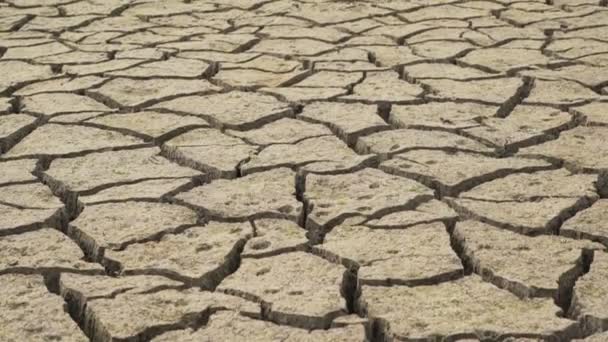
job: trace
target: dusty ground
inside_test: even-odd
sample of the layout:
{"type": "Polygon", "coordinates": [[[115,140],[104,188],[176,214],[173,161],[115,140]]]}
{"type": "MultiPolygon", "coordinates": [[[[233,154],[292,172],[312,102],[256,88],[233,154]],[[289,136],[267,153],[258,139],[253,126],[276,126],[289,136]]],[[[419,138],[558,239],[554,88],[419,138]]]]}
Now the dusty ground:
{"type": "Polygon", "coordinates": [[[608,52],[608,2],[604,0],[491,1],[389,0],[348,1],[294,0],[2,0],[0,12],[0,341],[541,341],[608,341],[608,172],[608,52]]]}

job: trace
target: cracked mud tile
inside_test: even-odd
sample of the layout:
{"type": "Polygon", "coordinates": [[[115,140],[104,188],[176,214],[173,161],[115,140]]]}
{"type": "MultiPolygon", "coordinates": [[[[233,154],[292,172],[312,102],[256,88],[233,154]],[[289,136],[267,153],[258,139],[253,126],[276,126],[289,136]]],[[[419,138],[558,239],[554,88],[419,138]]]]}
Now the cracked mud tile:
{"type": "Polygon", "coordinates": [[[437,40],[432,40],[426,42],[411,44],[410,47],[413,53],[421,59],[444,60],[453,58],[462,54],[469,50],[476,48],[476,46],[464,41],[437,40]]]}
{"type": "Polygon", "coordinates": [[[528,237],[475,221],[463,221],[457,223],[453,234],[453,238],[457,246],[462,249],[462,254],[466,264],[470,265],[473,271],[495,285],[511,292],[522,298],[538,297],[553,298],[556,304],[563,308],[567,308],[570,304],[571,290],[578,278],[585,273],[594,250],[601,250],[603,246],[586,241],[571,240],[563,237],[551,236],[528,237]]]}
{"type": "Polygon", "coordinates": [[[593,259],[589,272],[581,277],[577,282],[574,288],[571,308],[569,315],[579,320],[582,324],[582,329],[587,333],[596,333],[606,331],[608,327],[608,305],[607,301],[608,295],[608,290],[605,285],[608,278],[608,254],[605,252],[596,252],[593,259]]]}
{"type": "Polygon", "coordinates": [[[126,32],[145,29],[156,25],[149,23],[140,18],[133,16],[110,16],[99,20],[95,21],[86,26],[78,28],[78,32],[88,32],[92,33],[105,32],[126,32]]]}
{"type": "Polygon", "coordinates": [[[302,213],[302,204],[295,199],[295,173],[287,168],[279,168],[269,171],[261,172],[230,180],[219,179],[177,195],[177,199],[200,209],[212,218],[238,220],[242,220],[258,218],[283,218],[298,222],[302,213]]]}
{"type": "Polygon", "coordinates": [[[552,165],[545,161],[519,158],[495,158],[476,154],[460,152],[448,152],[437,150],[416,150],[396,155],[391,159],[380,164],[379,168],[388,173],[410,178],[436,190],[442,196],[454,196],[463,191],[468,190],[483,183],[514,173],[525,173],[549,169],[552,165]]]}
{"type": "Polygon", "coordinates": [[[329,87],[299,87],[293,86],[290,87],[261,88],[259,92],[273,94],[291,103],[298,103],[312,101],[329,100],[348,93],[348,90],[343,88],[329,87]]]}
{"type": "Polygon", "coordinates": [[[266,26],[261,30],[256,32],[263,37],[272,39],[283,38],[292,39],[314,37],[328,43],[335,43],[349,36],[348,34],[336,29],[328,27],[301,27],[286,25],[275,25],[271,26],[266,26]]]}
{"type": "Polygon", "coordinates": [[[86,206],[78,218],[68,224],[67,233],[79,242],[88,255],[94,260],[101,260],[106,250],[119,250],[127,244],[153,239],[161,234],[172,232],[178,228],[195,224],[198,220],[196,213],[189,209],[181,206],[162,203],[141,202],[133,201],[127,201],[119,203],[109,203],[86,206]]]}
{"type": "Polygon", "coordinates": [[[325,124],[337,135],[351,147],[355,144],[359,136],[368,134],[389,128],[389,127],[377,113],[377,106],[361,104],[354,104],[319,102],[315,102],[305,106],[302,113],[297,116],[304,120],[312,122],[325,124]]]}
{"type": "Polygon", "coordinates": [[[52,79],[53,80],[35,82],[17,90],[13,95],[26,96],[46,92],[76,92],[93,87],[105,81],[107,79],[97,76],[86,76],[82,77],[75,77],[52,79]]]}
{"type": "Polygon", "coordinates": [[[454,281],[428,286],[408,287],[404,286],[384,287],[363,286],[360,300],[370,318],[378,320],[381,335],[398,340],[435,339],[447,338],[452,339],[490,336],[499,340],[509,337],[532,337],[543,340],[552,339],[571,339],[579,329],[574,321],[558,317],[555,313],[560,309],[551,300],[538,298],[522,300],[510,293],[483,281],[476,274],[454,281]]]}
{"type": "Polygon", "coordinates": [[[179,58],[170,58],[169,60],[146,63],[123,70],[117,70],[108,72],[105,74],[112,76],[149,78],[156,77],[173,77],[196,78],[206,74],[210,66],[209,64],[202,61],[179,58]]]}
{"type": "Polygon", "coordinates": [[[334,318],[344,313],[346,308],[345,302],[341,295],[342,278],[345,268],[339,265],[333,264],[319,257],[303,252],[294,252],[261,259],[253,259],[249,258],[242,260],[240,268],[236,272],[229,276],[219,285],[218,290],[227,293],[249,297],[253,297],[268,307],[264,314],[266,319],[277,323],[311,329],[319,329],[328,328],[334,318]]]}
{"type": "Polygon", "coordinates": [[[24,83],[54,77],[53,72],[49,66],[37,65],[31,64],[21,61],[13,60],[15,61],[0,61],[0,72],[3,76],[0,82],[0,93],[4,92],[24,83]]]}
{"type": "Polygon", "coordinates": [[[195,288],[180,290],[173,288],[180,284],[164,278],[151,276],[120,277],[116,278],[99,276],[89,277],[64,274],[60,280],[60,291],[68,303],[72,316],[81,323],[83,329],[93,341],[128,340],[149,340],[167,331],[198,327],[211,313],[221,310],[245,310],[255,312],[261,310],[253,304],[232,296],[200,290],[195,288]]]}
{"type": "Polygon", "coordinates": [[[83,76],[97,74],[101,74],[113,71],[120,70],[129,70],[127,69],[142,63],[142,60],[138,59],[116,59],[105,62],[97,63],[93,64],[73,65],[68,65],[64,66],[63,70],[66,74],[71,75],[78,75],[83,76]]]}
{"type": "Polygon", "coordinates": [[[384,71],[388,70],[388,67],[379,67],[372,63],[361,61],[319,61],[314,63],[314,70],[321,71],[348,72],[377,72],[384,71]]]}
{"type": "Polygon", "coordinates": [[[498,107],[472,103],[440,102],[430,102],[430,103],[415,105],[396,105],[392,106],[388,119],[391,124],[398,128],[417,128],[440,129],[456,130],[479,125],[475,120],[476,118],[493,116],[496,112],[498,107]]]}
{"type": "Polygon", "coordinates": [[[209,126],[208,122],[201,118],[193,115],[180,115],[168,113],[160,113],[152,111],[142,111],[133,113],[121,113],[102,115],[90,118],[86,118],[85,122],[90,123],[97,124],[113,128],[130,130],[147,136],[153,139],[165,138],[168,134],[178,132],[184,129],[194,127],[209,126]]]}
{"type": "Polygon", "coordinates": [[[181,41],[159,45],[162,48],[170,48],[178,51],[199,50],[211,50],[215,51],[236,53],[240,50],[245,50],[256,43],[258,39],[255,35],[247,34],[232,33],[230,34],[207,34],[194,37],[189,40],[181,41]]]}
{"type": "Polygon", "coordinates": [[[320,53],[329,51],[335,49],[334,45],[319,41],[305,38],[306,39],[265,39],[261,41],[251,49],[251,52],[270,54],[274,54],[282,56],[311,56],[320,54],[320,53]]]}
{"type": "Polygon", "coordinates": [[[389,10],[374,6],[373,4],[363,3],[323,2],[325,3],[305,3],[290,11],[290,14],[296,17],[309,19],[320,25],[336,24],[365,18],[376,15],[380,15],[389,13],[389,10]]]}
{"type": "Polygon", "coordinates": [[[473,78],[481,78],[491,76],[491,74],[486,73],[474,68],[466,67],[445,63],[420,63],[418,64],[408,65],[403,67],[404,73],[408,79],[428,79],[443,78],[455,80],[465,80],[473,78]]]}
{"type": "Polygon", "coordinates": [[[166,342],[179,341],[186,342],[207,341],[211,342],[228,341],[286,341],[311,342],[315,341],[328,342],[336,342],[365,341],[365,333],[363,325],[352,325],[345,327],[315,330],[309,330],[282,325],[278,325],[271,322],[253,319],[230,311],[219,311],[211,316],[205,327],[197,330],[191,329],[168,332],[155,338],[151,342],[166,342]]]}
{"type": "Polygon", "coordinates": [[[14,235],[0,236],[0,273],[33,272],[57,271],[80,272],[92,271],[98,273],[103,273],[103,268],[98,264],[83,261],[84,256],[82,250],[72,241],[67,236],[52,228],[43,228],[38,230],[14,235]]]}
{"type": "Polygon", "coordinates": [[[480,101],[486,104],[500,105],[506,102],[516,93],[523,83],[522,79],[516,78],[500,78],[498,79],[492,79],[468,81],[459,81],[444,79],[427,79],[423,82],[431,87],[436,91],[427,97],[441,99],[476,101],[480,101]]]}
{"type": "Polygon", "coordinates": [[[479,125],[474,127],[466,128],[463,131],[489,144],[508,150],[512,150],[536,144],[548,139],[554,137],[561,131],[575,126],[576,117],[565,112],[549,107],[519,105],[514,108],[506,118],[492,117],[482,117],[478,118],[479,125]]]}
{"type": "Polygon", "coordinates": [[[43,178],[54,188],[61,192],[76,192],[86,196],[116,185],[132,184],[147,180],[162,179],[167,180],[190,179],[201,175],[197,171],[177,165],[160,156],[160,149],[155,147],[132,150],[97,152],[80,157],[70,158],[62,158],[53,160],[48,170],[44,172],[43,178]]]}
{"type": "Polygon", "coordinates": [[[206,96],[187,96],[164,102],[154,105],[153,108],[164,109],[177,112],[188,113],[200,116],[216,125],[232,129],[249,129],[274,120],[292,115],[292,109],[285,103],[279,101],[273,97],[250,92],[233,91],[228,93],[208,95],[206,96]]]}
{"type": "Polygon", "coordinates": [[[374,161],[374,156],[370,155],[359,155],[354,152],[343,142],[334,136],[322,136],[322,137],[306,139],[293,144],[277,144],[268,146],[241,166],[243,174],[247,174],[280,167],[298,168],[308,172],[337,172],[341,170],[347,170],[362,167],[374,161]]]}
{"type": "Polygon", "coordinates": [[[504,72],[515,69],[538,66],[543,66],[555,62],[563,62],[563,60],[555,59],[548,57],[538,50],[510,48],[511,49],[499,48],[487,48],[470,51],[466,56],[457,59],[470,65],[477,66],[481,68],[487,68],[494,71],[504,72]]]}
{"type": "Polygon", "coordinates": [[[239,89],[255,87],[278,87],[294,80],[300,79],[309,73],[309,71],[296,70],[283,73],[278,73],[253,69],[222,69],[212,78],[221,84],[239,89]]]}
{"type": "Polygon", "coordinates": [[[376,62],[383,66],[393,67],[397,65],[415,62],[424,59],[419,56],[414,54],[411,48],[406,46],[395,46],[371,45],[369,46],[362,46],[361,48],[366,50],[372,53],[375,58],[376,62]]]}
{"type": "Polygon", "coordinates": [[[264,146],[274,144],[291,144],[296,143],[304,139],[332,134],[331,130],[320,124],[315,124],[291,118],[284,118],[269,123],[259,128],[245,131],[226,130],[229,135],[238,137],[252,144],[264,146]]]}
{"type": "Polygon", "coordinates": [[[137,138],[112,131],[89,127],[74,125],[57,124],[49,123],[38,128],[28,135],[5,154],[8,157],[51,155],[65,155],[121,146],[131,146],[141,144],[144,142],[137,138]],[[48,143],[50,140],[53,144],[48,143]]]}
{"type": "Polygon", "coordinates": [[[577,213],[574,217],[565,222],[563,226],[560,229],[560,235],[561,235],[573,238],[583,238],[602,243],[608,247],[608,226],[605,222],[606,214],[608,211],[608,199],[600,199],[589,208],[577,213]]]}
{"type": "Polygon", "coordinates": [[[355,72],[347,72],[325,71],[318,71],[299,82],[294,86],[301,87],[336,87],[345,88],[360,81],[363,77],[363,73],[355,72]]]}
{"type": "Polygon", "coordinates": [[[4,186],[0,188],[0,212],[2,219],[0,222],[0,234],[21,228],[26,229],[32,229],[46,221],[52,219],[63,207],[63,203],[56,197],[52,193],[49,188],[39,183],[33,183],[31,184],[19,184],[4,186]]]}
{"type": "Polygon", "coordinates": [[[364,225],[371,228],[380,229],[400,229],[422,224],[427,224],[437,222],[447,223],[456,221],[459,217],[457,213],[444,203],[434,199],[427,202],[424,202],[417,206],[413,209],[394,212],[382,216],[376,219],[367,220],[364,225]]]}
{"type": "Polygon", "coordinates": [[[571,66],[566,66],[561,68],[548,70],[544,69],[526,70],[520,73],[520,74],[548,80],[563,79],[580,83],[587,87],[591,88],[600,87],[608,81],[608,77],[603,73],[604,67],[596,67],[589,65],[573,65],[571,66]]]}
{"type": "Polygon", "coordinates": [[[336,49],[324,52],[314,56],[308,56],[300,59],[307,60],[310,62],[333,62],[337,61],[360,62],[369,62],[369,52],[363,49],[359,48],[354,48],[346,47],[344,48],[336,49]]]}
{"type": "Polygon", "coordinates": [[[7,50],[1,58],[3,60],[13,59],[18,60],[16,59],[30,60],[35,58],[68,52],[72,51],[72,49],[63,44],[56,42],[52,42],[48,43],[30,46],[16,47],[11,47],[7,49],[7,50]]]}
{"type": "Polygon", "coordinates": [[[11,98],[4,98],[0,97],[0,115],[8,114],[8,113],[12,111],[12,109],[11,98]]]}
{"type": "Polygon", "coordinates": [[[577,107],[571,110],[576,113],[580,113],[586,117],[587,124],[593,126],[595,125],[600,126],[608,126],[608,102],[595,102],[583,106],[577,107]]]}
{"type": "Polygon", "coordinates": [[[385,160],[397,154],[412,150],[452,150],[480,152],[490,152],[492,149],[474,140],[451,133],[440,131],[433,131],[410,129],[398,129],[394,130],[379,132],[362,137],[357,141],[356,150],[360,153],[373,153],[379,155],[381,160],[385,160]]]}
{"type": "Polygon", "coordinates": [[[16,144],[35,128],[38,121],[35,117],[23,114],[10,114],[6,115],[0,115],[0,153],[3,153],[7,151],[16,144]]]}
{"type": "Polygon", "coordinates": [[[330,230],[334,226],[352,217],[356,217],[362,220],[366,218],[375,218],[382,214],[405,209],[413,202],[432,199],[432,191],[418,182],[390,175],[375,169],[367,168],[353,173],[340,175],[319,175],[311,174],[306,177],[304,200],[308,205],[309,215],[306,222],[308,228],[322,235],[324,231],[330,230]]]}
{"type": "MultiPolygon", "coordinates": [[[[231,53],[216,51],[182,51],[175,56],[190,59],[198,59],[206,61],[213,61],[221,63],[222,69],[226,65],[232,65],[236,66],[242,63],[253,62],[259,57],[269,57],[258,53],[243,52],[239,53],[231,53]]],[[[272,69],[275,67],[264,65],[258,66],[272,69]]],[[[279,60],[290,62],[280,58],[276,58],[279,60]]]]}
{"type": "Polygon", "coordinates": [[[158,16],[160,15],[164,16],[176,14],[188,13],[202,11],[209,11],[217,9],[212,3],[202,4],[185,3],[180,1],[168,1],[164,3],[147,3],[135,4],[123,12],[122,15],[129,16],[141,16],[145,17],[152,16],[158,16]]]}
{"type": "Polygon", "coordinates": [[[521,155],[556,158],[565,161],[567,167],[575,170],[590,171],[596,172],[598,170],[608,168],[608,150],[604,147],[606,137],[608,133],[608,127],[603,127],[581,126],[561,133],[558,139],[546,142],[542,144],[520,150],[521,155]]]}
{"type": "Polygon", "coordinates": [[[404,80],[401,80],[396,72],[378,72],[368,73],[364,81],[354,87],[352,95],[343,96],[340,98],[347,100],[357,100],[369,102],[376,102],[380,101],[393,102],[401,102],[414,100],[423,93],[423,89],[418,85],[409,83],[404,80]]]}
{"type": "Polygon", "coordinates": [[[405,229],[372,229],[362,226],[339,225],[326,235],[323,244],[318,246],[322,255],[326,249],[340,260],[347,262],[354,262],[359,266],[357,276],[362,284],[373,285],[429,285],[461,277],[464,273],[461,261],[451,248],[449,236],[443,223],[418,225],[405,229]],[[368,248],[371,240],[374,244],[375,248],[368,248]]]}
{"type": "Polygon", "coordinates": [[[466,19],[475,17],[486,16],[490,14],[489,9],[471,8],[465,8],[449,4],[437,6],[426,6],[412,12],[408,12],[400,14],[403,18],[413,22],[439,18],[452,19],[466,19]]]}
{"type": "Polygon", "coordinates": [[[0,287],[4,288],[2,299],[0,303],[0,324],[3,328],[0,332],[0,340],[7,341],[14,341],[25,340],[34,342],[51,341],[56,340],[74,342],[84,342],[89,340],[65,311],[64,307],[65,303],[62,298],[47,291],[43,277],[39,275],[2,275],[0,279],[0,287]]]}
{"type": "Polygon", "coordinates": [[[90,204],[108,202],[113,202],[130,200],[155,201],[164,200],[168,195],[193,184],[198,184],[200,180],[193,181],[197,176],[193,178],[187,177],[179,178],[168,178],[141,180],[136,180],[131,183],[128,181],[122,184],[103,186],[91,192],[93,194],[81,193],[78,198],[78,201],[84,204],[90,204]]]}
{"type": "Polygon", "coordinates": [[[162,149],[169,158],[176,161],[181,164],[201,171],[213,178],[235,178],[239,171],[239,165],[257,152],[257,148],[247,144],[240,139],[223,134],[217,129],[200,128],[188,132],[171,139],[164,143],[162,149]]]}
{"type": "Polygon", "coordinates": [[[0,186],[10,184],[32,182],[37,179],[32,173],[36,166],[37,161],[34,159],[20,159],[22,160],[2,161],[0,163],[0,186]]]}
{"type": "Polygon", "coordinates": [[[63,113],[70,113],[90,111],[101,112],[110,111],[110,109],[101,103],[94,100],[88,97],[69,93],[43,93],[24,97],[22,101],[23,106],[22,111],[27,112],[43,114],[48,116],[63,113]]]}
{"type": "Polygon", "coordinates": [[[586,102],[598,98],[598,94],[574,81],[558,80],[547,80],[537,79],[534,86],[529,95],[524,101],[524,103],[537,104],[564,105],[569,105],[586,102]]]}
{"type": "MultiPolygon", "coordinates": [[[[278,57],[248,53],[237,54],[248,58],[244,61],[238,61],[233,62],[229,60],[221,63],[221,70],[239,70],[243,72],[248,72],[255,70],[277,73],[287,73],[295,70],[301,68],[302,64],[298,61],[294,60],[288,60],[278,57]]],[[[211,60],[221,62],[223,61],[212,58],[211,60]]]]}
{"type": "Polygon", "coordinates": [[[117,271],[125,275],[134,274],[150,274],[163,275],[173,279],[179,279],[190,284],[195,284],[207,289],[212,289],[226,276],[233,272],[238,268],[240,257],[239,255],[247,239],[253,235],[253,229],[250,223],[229,223],[211,222],[204,226],[198,226],[190,228],[176,234],[166,234],[158,241],[152,241],[130,245],[122,250],[106,250],[104,257],[111,263],[116,263],[117,271]]]}
{"type": "Polygon", "coordinates": [[[113,105],[132,107],[142,107],[164,98],[175,97],[182,95],[188,95],[196,93],[205,93],[218,91],[221,89],[204,80],[164,79],[154,79],[140,80],[124,78],[116,78],[97,88],[88,91],[89,95],[93,97],[98,97],[102,102],[106,101],[113,105]]]}
{"type": "Polygon", "coordinates": [[[39,57],[33,60],[34,62],[44,64],[79,64],[98,63],[103,62],[109,60],[108,55],[103,52],[91,52],[77,51],[69,52],[47,56],[39,57]]]}
{"type": "Polygon", "coordinates": [[[551,171],[543,171],[530,174],[513,174],[478,186],[466,192],[460,194],[459,198],[449,200],[472,216],[501,227],[521,233],[529,235],[549,234],[557,232],[562,222],[574,215],[578,211],[589,206],[599,198],[593,185],[598,176],[583,174],[570,174],[566,169],[551,171]]]}
{"type": "Polygon", "coordinates": [[[256,235],[247,241],[243,250],[242,257],[257,257],[268,256],[285,252],[295,251],[303,246],[308,242],[306,235],[307,231],[294,222],[280,219],[259,219],[254,221],[256,235]]]}

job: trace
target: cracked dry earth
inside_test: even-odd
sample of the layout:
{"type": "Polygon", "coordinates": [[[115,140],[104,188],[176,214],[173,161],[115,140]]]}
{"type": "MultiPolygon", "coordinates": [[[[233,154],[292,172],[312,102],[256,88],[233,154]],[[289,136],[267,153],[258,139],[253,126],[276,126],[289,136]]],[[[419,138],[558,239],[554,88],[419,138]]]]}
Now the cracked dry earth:
{"type": "Polygon", "coordinates": [[[0,0],[0,341],[504,341],[608,341],[608,2],[604,0],[361,0],[0,0]]]}

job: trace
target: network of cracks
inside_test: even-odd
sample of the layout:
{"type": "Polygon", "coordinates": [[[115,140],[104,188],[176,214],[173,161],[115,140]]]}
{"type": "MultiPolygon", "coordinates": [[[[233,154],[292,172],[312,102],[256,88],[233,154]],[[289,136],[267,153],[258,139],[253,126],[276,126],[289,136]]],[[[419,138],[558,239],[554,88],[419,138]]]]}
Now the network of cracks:
{"type": "Polygon", "coordinates": [[[0,0],[0,341],[513,341],[608,341],[608,3],[604,0],[351,0],[0,0]]]}

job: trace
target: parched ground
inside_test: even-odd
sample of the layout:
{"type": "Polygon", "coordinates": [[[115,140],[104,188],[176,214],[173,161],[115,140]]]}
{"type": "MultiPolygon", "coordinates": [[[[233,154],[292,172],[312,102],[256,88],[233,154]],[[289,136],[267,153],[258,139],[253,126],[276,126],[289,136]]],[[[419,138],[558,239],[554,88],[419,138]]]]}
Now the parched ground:
{"type": "Polygon", "coordinates": [[[182,0],[0,0],[0,341],[218,341],[503,341],[608,341],[608,123],[608,2],[604,0],[182,0]]]}

